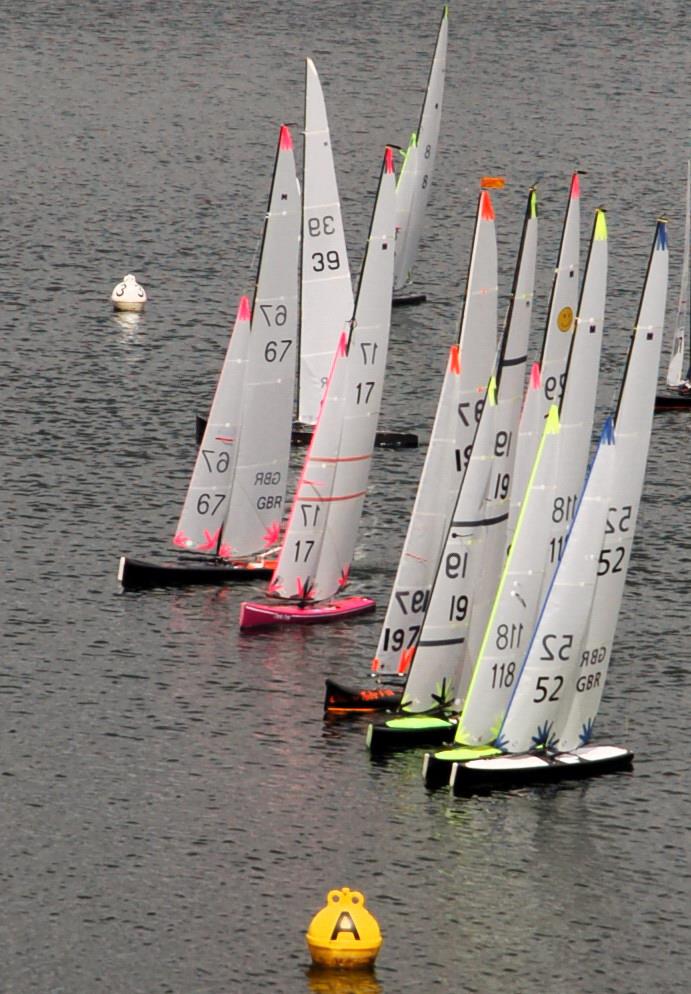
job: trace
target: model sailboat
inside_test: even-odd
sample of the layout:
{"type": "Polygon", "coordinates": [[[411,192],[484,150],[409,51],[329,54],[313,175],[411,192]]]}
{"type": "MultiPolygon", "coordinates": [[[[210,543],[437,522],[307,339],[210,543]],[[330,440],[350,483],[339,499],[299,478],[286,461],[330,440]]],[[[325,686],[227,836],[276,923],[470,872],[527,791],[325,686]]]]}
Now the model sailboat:
{"type": "Polygon", "coordinates": [[[280,132],[252,309],[246,296],[241,299],[234,328],[173,541],[174,547],[187,555],[185,561],[172,564],[152,564],[122,556],[117,577],[123,586],[150,586],[224,582],[270,575],[273,564],[265,560],[277,548],[287,480],[297,345],[297,287],[300,197],[290,131],[283,125],[280,132]]]}
{"type": "Polygon", "coordinates": [[[390,324],[393,272],[395,205],[395,179],[391,149],[386,150],[350,333],[342,332],[333,358],[319,414],[295,494],[283,543],[267,595],[273,600],[266,603],[245,602],[241,605],[240,626],[245,629],[285,622],[311,623],[338,619],[374,609],[374,601],[361,596],[337,597],[347,586],[363,503],[365,498],[383,386],[390,324]]]}
{"type": "MultiPolygon", "coordinates": [[[[526,651],[518,654],[511,672],[509,696],[492,702],[492,671],[479,676],[478,686],[486,689],[468,697],[456,734],[455,748],[425,756],[424,777],[430,787],[450,782],[455,793],[532,782],[585,777],[631,767],[633,756],[627,748],[593,745],[591,739],[607,672],[633,538],[647,460],[664,317],[668,264],[666,225],[662,220],[657,226],[640,308],[636,321],[614,423],[606,423],[565,548],[526,651]]],[[[494,673],[495,683],[509,675],[508,665],[501,674],[494,673]]]]}
{"type": "Polygon", "coordinates": [[[431,189],[439,135],[445,79],[448,32],[448,7],[444,5],[417,133],[412,133],[397,186],[396,247],[393,306],[423,303],[427,297],[422,293],[401,294],[410,283],[420,241],[424,219],[431,189]]]}
{"type": "MultiPolygon", "coordinates": [[[[606,288],[607,243],[604,213],[597,211],[579,310],[576,333],[570,337],[570,355],[559,416],[555,405],[552,430],[540,445],[547,450],[533,469],[532,492],[529,508],[522,505],[515,534],[506,532],[513,465],[511,440],[516,436],[522,383],[510,380],[494,413],[495,428],[487,433],[484,421],[493,414],[491,408],[484,410],[448,537],[442,564],[453,551],[463,568],[453,577],[440,568],[406,687],[403,708],[410,715],[373,725],[369,733],[370,748],[388,748],[440,740],[452,730],[453,715],[459,713],[467,697],[472,695],[480,658],[486,657],[486,667],[507,678],[496,678],[495,694],[507,693],[514,656],[530,633],[543,590],[555,568],[562,540],[575,508],[575,502],[587,461],[596,392],[606,288]],[[449,612],[447,604],[458,605],[460,599],[462,610],[449,612]],[[510,540],[511,550],[504,564],[504,556],[510,540]],[[559,435],[559,445],[554,444],[552,435],[559,435]]],[[[531,394],[543,387],[539,376],[532,375],[526,402],[531,403],[531,394]]]]}
{"type": "MultiPolygon", "coordinates": [[[[301,278],[298,375],[297,380],[297,421],[293,428],[292,441],[298,445],[309,445],[318,415],[321,401],[340,334],[352,316],[354,303],[351,276],[325,100],[316,67],[310,58],[306,62],[303,182],[301,278]]],[[[382,447],[417,447],[417,436],[408,432],[382,431],[375,435],[375,445],[382,447]]]]}
{"type": "Polygon", "coordinates": [[[687,175],[683,255],[679,298],[671,352],[666,378],[668,392],[656,395],[655,410],[691,410],[691,364],[685,374],[685,342],[691,326],[690,289],[691,212],[691,159],[687,163],[687,175]]]}
{"type": "MultiPolygon", "coordinates": [[[[404,678],[417,641],[453,506],[465,469],[485,397],[486,388],[496,350],[497,338],[497,253],[494,210],[489,194],[483,190],[479,195],[464,305],[459,326],[458,342],[451,347],[436,414],[414,505],[373,664],[378,681],[404,678]]],[[[372,710],[376,705],[389,706],[392,700],[392,691],[380,685],[361,691],[348,688],[328,679],[325,706],[327,710],[372,710]]]]}
{"type": "Polygon", "coordinates": [[[374,751],[431,740],[441,741],[451,733],[448,712],[457,709],[459,662],[468,652],[473,631],[480,627],[480,616],[487,613],[506,552],[508,514],[518,421],[521,407],[534,284],[538,223],[535,191],[529,193],[513,288],[504,334],[461,484],[457,493],[423,617],[419,642],[400,661],[399,672],[407,676],[399,715],[371,725],[368,731],[368,746],[374,751]]]}

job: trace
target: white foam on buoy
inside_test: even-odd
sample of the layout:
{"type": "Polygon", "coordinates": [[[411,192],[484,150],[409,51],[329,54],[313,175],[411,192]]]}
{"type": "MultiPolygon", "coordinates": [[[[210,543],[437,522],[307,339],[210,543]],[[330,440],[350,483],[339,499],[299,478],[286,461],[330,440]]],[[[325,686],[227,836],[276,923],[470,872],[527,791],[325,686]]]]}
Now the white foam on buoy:
{"type": "Polygon", "coordinates": [[[111,294],[111,299],[114,309],[124,311],[143,311],[147,298],[144,288],[137,282],[136,277],[132,274],[127,274],[121,282],[116,285],[111,294]]]}

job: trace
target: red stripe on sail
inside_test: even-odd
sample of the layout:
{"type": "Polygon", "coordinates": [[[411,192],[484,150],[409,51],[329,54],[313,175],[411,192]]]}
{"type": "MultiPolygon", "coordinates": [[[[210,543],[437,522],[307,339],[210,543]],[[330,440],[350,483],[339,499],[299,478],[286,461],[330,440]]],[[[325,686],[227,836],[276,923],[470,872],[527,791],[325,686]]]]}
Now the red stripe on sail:
{"type": "Polygon", "coordinates": [[[318,502],[329,503],[349,500],[357,498],[366,494],[367,490],[357,492],[338,496],[318,497],[320,496],[300,496],[296,498],[296,502],[301,501],[309,503],[318,502]]]}

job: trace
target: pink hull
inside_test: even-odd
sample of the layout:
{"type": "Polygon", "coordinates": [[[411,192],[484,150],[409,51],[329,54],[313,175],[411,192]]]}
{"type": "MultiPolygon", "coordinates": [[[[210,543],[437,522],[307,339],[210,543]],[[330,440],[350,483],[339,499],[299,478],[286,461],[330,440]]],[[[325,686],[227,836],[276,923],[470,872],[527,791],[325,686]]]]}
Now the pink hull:
{"type": "Polygon", "coordinates": [[[334,621],[375,610],[375,601],[370,598],[359,596],[349,596],[341,599],[303,607],[292,603],[270,603],[242,602],[240,613],[240,629],[248,629],[286,623],[294,623],[307,624],[334,621]]]}

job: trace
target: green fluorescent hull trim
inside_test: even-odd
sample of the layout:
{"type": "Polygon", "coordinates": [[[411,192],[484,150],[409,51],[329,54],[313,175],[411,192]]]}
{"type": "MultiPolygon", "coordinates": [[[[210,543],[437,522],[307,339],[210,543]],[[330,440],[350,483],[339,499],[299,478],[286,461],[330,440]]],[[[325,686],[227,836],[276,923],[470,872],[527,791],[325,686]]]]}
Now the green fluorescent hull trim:
{"type": "Polygon", "coordinates": [[[501,750],[491,746],[472,748],[474,747],[459,747],[440,751],[435,754],[435,759],[444,762],[466,762],[471,760],[491,757],[501,755],[501,750]]]}
{"type": "Polygon", "coordinates": [[[432,716],[417,715],[413,716],[407,716],[390,719],[385,722],[386,727],[398,730],[406,730],[404,729],[418,730],[430,728],[448,728],[453,727],[451,720],[432,716]]]}
{"type": "Polygon", "coordinates": [[[367,747],[372,754],[377,754],[417,747],[441,746],[452,741],[457,721],[434,716],[416,715],[399,717],[372,723],[368,726],[366,740],[367,747]]]}
{"type": "Polygon", "coordinates": [[[430,789],[436,789],[449,786],[454,764],[466,762],[475,759],[490,758],[501,754],[501,750],[491,746],[468,747],[459,746],[437,752],[425,754],[422,773],[425,786],[430,789]]]}

